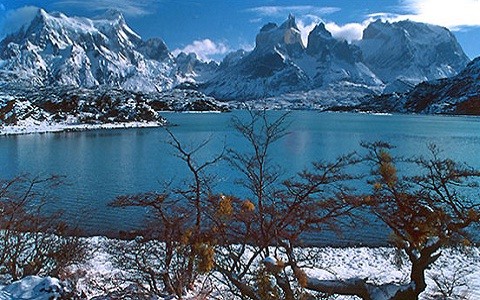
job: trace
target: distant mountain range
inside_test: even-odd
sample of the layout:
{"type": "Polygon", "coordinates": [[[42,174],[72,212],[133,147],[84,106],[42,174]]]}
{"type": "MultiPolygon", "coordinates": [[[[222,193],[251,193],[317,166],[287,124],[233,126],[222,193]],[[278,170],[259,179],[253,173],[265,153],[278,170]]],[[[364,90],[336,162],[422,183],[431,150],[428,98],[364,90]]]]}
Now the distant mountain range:
{"type": "Polygon", "coordinates": [[[62,85],[71,88],[101,90],[107,88],[145,94],[194,89],[204,98],[213,97],[222,101],[257,103],[259,99],[275,102],[279,107],[302,108],[357,107],[381,109],[381,99],[386,100],[384,108],[394,106],[399,110],[430,113],[447,112],[463,112],[455,108],[462,102],[478,98],[478,83],[466,84],[465,80],[478,80],[478,60],[464,69],[469,60],[451,32],[442,27],[409,21],[393,23],[375,21],[364,30],[363,39],[353,43],[335,39],[321,22],[308,35],[308,44],[304,45],[294,17],[290,16],[282,25],[268,23],[262,27],[256,38],[255,48],[249,52],[241,50],[228,54],[221,63],[200,61],[194,54],[181,53],[175,57],[160,38],[144,40],[129,27],[120,13],[111,10],[98,19],[69,17],[61,13],[48,13],[41,8],[31,23],[0,41],[0,88],[8,86],[9,90],[0,91],[0,95],[17,95],[15,86],[24,91],[33,89],[26,87],[50,87],[54,90],[62,90],[62,85]],[[451,106],[439,104],[447,99],[439,94],[450,95],[451,106]],[[456,93],[450,92],[451,88],[461,90],[456,93]],[[434,80],[416,87],[420,82],[434,80]],[[380,96],[384,92],[391,96],[380,96]]]}
{"type": "Polygon", "coordinates": [[[415,86],[411,91],[401,94],[395,93],[372,96],[368,96],[362,99],[361,103],[355,107],[343,108],[343,110],[349,110],[353,109],[365,111],[410,113],[409,112],[428,114],[449,114],[480,115],[480,56],[468,64],[464,70],[455,76],[421,83],[415,86]]]}

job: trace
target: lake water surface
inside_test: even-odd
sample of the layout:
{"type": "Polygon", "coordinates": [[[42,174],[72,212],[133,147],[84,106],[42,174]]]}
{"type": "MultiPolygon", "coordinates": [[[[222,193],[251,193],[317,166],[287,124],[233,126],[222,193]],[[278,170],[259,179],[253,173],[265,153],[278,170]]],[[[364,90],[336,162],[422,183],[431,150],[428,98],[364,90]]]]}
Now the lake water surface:
{"type": "MultiPolygon", "coordinates": [[[[185,164],[175,157],[173,148],[166,143],[168,136],[163,128],[145,128],[56,133],[0,137],[0,163],[1,177],[7,178],[24,173],[65,175],[67,184],[54,191],[57,198],[56,206],[65,210],[70,221],[79,224],[90,233],[100,234],[129,229],[141,224],[143,212],[138,210],[118,210],[108,207],[107,203],[119,195],[159,190],[162,182],[181,180],[188,174],[185,164]]],[[[469,117],[398,115],[378,115],[339,113],[321,113],[313,111],[292,111],[289,117],[290,125],[288,135],[277,143],[272,152],[272,160],[282,166],[286,174],[292,175],[308,166],[310,162],[333,159],[339,155],[358,150],[360,141],[386,141],[396,145],[395,154],[406,156],[427,153],[427,143],[435,143],[450,157],[480,169],[480,118],[469,117]]],[[[171,127],[172,132],[186,145],[195,145],[207,139],[212,140],[200,154],[200,159],[211,157],[220,152],[223,147],[233,147],[241,151],[247,148],[245,143],[230,126],[231,116],[246,117],[247,113],[242,110],[230,113],[211,113],[200,114],[166,113],[165,118],[179,126],[171,127]]],[[[378,224],[371,224],[357,232],[347,233],[343,239],[328,234],[311,238],[315,244],[374,243],[385,241],[385,234],[379,234],[378,224]]],[[[243,193],[233,182],[241,176],[233,172],[224,163],[210,170],[217,176],[216,190],[229,193],[243,193]]],[[[274,118],[283,112],[270,112],[274,118]]]]}

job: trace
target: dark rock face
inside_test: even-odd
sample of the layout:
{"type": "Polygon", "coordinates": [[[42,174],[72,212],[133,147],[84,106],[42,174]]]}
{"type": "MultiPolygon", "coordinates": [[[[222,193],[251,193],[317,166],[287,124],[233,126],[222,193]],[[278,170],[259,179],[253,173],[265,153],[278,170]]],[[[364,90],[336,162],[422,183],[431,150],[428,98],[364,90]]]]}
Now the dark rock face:
{"type": "Polygon", "coordinates": [[[161,61],[168,60],[170,57],[170,53],[167,47],[167,46],[163,40],[158,38],[151,38],[153,39],[149,39],[145,42],[140,43],[139,50],[140,53],[144,54],[147,58],[152,60],[161,61]]]}
{"type": "Polygon", "coordinates": [[[306,49],[306,53],[317,58],[322,62],[326,62],[335,58],[342,60],[350,64],[361,61],[362,59],[361,51],[357,46],[348,44],[346,41],[340,41],[333,38],[330,32],[326,30],[325,25],[322,22],[311,31],[308,37],[308,45],[306,49]]]}

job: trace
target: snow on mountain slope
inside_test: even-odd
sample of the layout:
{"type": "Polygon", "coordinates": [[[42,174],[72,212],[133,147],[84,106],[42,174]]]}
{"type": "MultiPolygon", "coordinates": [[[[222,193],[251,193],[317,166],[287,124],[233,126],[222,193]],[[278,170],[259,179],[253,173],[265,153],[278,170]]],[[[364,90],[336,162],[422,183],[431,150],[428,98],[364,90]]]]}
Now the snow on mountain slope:
{"type": "Polygon", "coordinates": [[[84,18],[70,17],[60,13],[48,13],[40,8],[38,13],[29,26],[14,34],[7,36],[0,44],[0,58],[4,61],[2,68],[3,72],[35,84],[45,85],[54,84],[90,87],[101,85],[107,85],[132,90],[153,91],[157,89],[164,90],[173,88],[175,68],[174,60],[163,41],[156,39],[144,41],[134,32],[129,28],[121,14],[111,11],[101,18],[93,20],[84,18]]]}
{"type": "Polygon", "coordinates": [[[366,111],[413,113],[436,114],[453,114],[480,115],[480,56],[468,64],[467,67],[456,76],[419,83],[411,91],[401,94],[396,93],[365,97],[358,106],[352,108],[366,111]]]}
{"type": "Polygon", "coordinates": [[[409,21],[402,21],[394,23],[384,22],[378,20],[370,24],[363,32],[363,38],[357,43],[363,54],[365,64],[385,83],[393,83],[397,79],[417,83],[423,81],[448,77],[455,75],[463,69],[469,61],[453,34],[447,29],[439,26],[409,21]]]}
{"type": "MultiPolygon", "coordinates": [[[[306,51],[308,58],[316,60],[310,65],[316,67],[315,73],[312,73],[311,76],[315,83],[316,88],[328,84],[344,81],[371,86],[380,86],[382,83],[369,69],[362,61],[362,55],[360,50],[357,46],[349,44],[345,41],[338,40],[332,37],[331,33],[327,31],[324,24],[320,23],[310,33],[308,37],[308,45],[306,51]]],[[[304,69],[309,67],[305,64],[304,69]]],[[[297,64],[302,65],[298,61],[297,64]]]]}
{"type": "Polygon", "coordinates": [[[294,63],[293,58],[301,56],[304,52],[305,48],[301,40],[300,32],[296,25],[294,17],[289,15],[289,19],[280,26],[273,23],[269,23],[262,27],[256,38],[256,45],[253,51],[238,58],[226,57],[228,68],[221,65],[214,77],[203,85],[202,89],[205,93],[221,99],[236,100],[263,98],[299,90],[308,90],[311,86],[309,77],[294,63]]]}
{"type": "Polygon", "coordinates": [[[300,31],[292,15],[281,25],[270,23],[263,26],[257,35],[255,48],[249,52],[241,50],[228,54],[220,64],[203,62],[193,54],[181,53],[174,57],[160,38],[144,40],[129,27],[120,13],[111,10],[98,19],[69,17],[61,13],[48,13],[40,8],[37,15],[29,25],[10,35],[0,42],[0,82],[15,83],[19,86],[68,86],[94,89],[102,86],[117,89],[147,93],[169,91],[177,87],[199,90],[209,96],[224,100],[243,101],[261,99],[278,99],[277,103],[288,103],[287,107],[323,107],[357,103],[362,96],[382,93],[405,92],[421,81],[456,75],[469,61],[454,37],[447,29],[437,26],[407,21],[392,23],[377,21],[372,23],[365,29],[363,39],[354,45],[334,38],[323,24],[319,24],[310,32],[307,46],[302,43],[300,31]]]}
{"type": "Polygon", "coordinates": [[[256,47],[249,53],[239,53],[235,56],[226,57],[225,61],[221,64],[214,77],[200,87],[205,93],[221,99],[236,100],[247,100],[272,97],[297,92],[304,92],[342,82],[348,82],[375,87],[383,84],[362,62],[358,47],[350,45],[343,41],[336,41],[321,23],[310,33],[308,47],[304,46],[294,17],[290,15],[288,19],[280,26],[273,23],[269,23],[262,27],[256,38],[256,47]]]}
{"type": "Polygon", "coordinates": [[[407,111],[427,113],[442,113],[463,114],[480,115],[480,56],[467,65],[465,69],[456,76],[431,82],[425,82],[418,85],[409,93],[404,96],[405,107],[407,111]]]}
{"type": "Polygon", "coordinates": [[[179,82],[183,81],[193,83],[206,81],[211,78],[214,74],[218,67],[218,63],[212,61],[208,63],[198,59],[195,53],[191,53],[187,54],[183,52],[180,52],[175,59],[177,66],[178,73],[177,78],[179,82]]]}
{"type": "Polygon", "coordinates": [[[55,278],[49,277],[28,276],[20,280],[2,288],[0,285],[0,300],[41,300],[60,299],[64,291],[64,288],[59,280],[55,278]]]}

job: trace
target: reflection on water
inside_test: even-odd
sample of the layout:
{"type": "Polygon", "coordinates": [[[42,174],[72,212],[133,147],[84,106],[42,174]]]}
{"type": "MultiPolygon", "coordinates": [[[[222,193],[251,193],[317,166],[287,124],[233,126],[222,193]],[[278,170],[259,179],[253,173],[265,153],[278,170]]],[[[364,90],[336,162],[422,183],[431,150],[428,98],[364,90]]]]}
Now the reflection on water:
{"type": "MultiPolygon", "coordinates": [[[[101,233],[113,230],[124,230],[140,224],[143,212],[138,210],[120,211],[111,209],[107,205],[115,196],[148,191],[159,190],[162,182],[181,180],[188,174],[186,167],[174,154],[173,148],[167,144],[168,136],[162,128],[143,128],[139,129],[123,129],[0,137],[0,165],[2,177],[11,177],[21,173],[66,175],[67,184],[55,192],[60,199],[56,204],[67,211],[70,220],[77,220],[84,228],[101,233]]],[[[361,141],[385,140],[396,145],[395,154],[408,156],[426,153],[428,143],[435,143],[451,157],[480,168],[480,123],[479,118],[463,117],[397,115],[390,116],[380,115],[321,113],[311,111],[293,111],[290,116],[289,135],[275,144],[271,158],[283,168],[286,174],[292,175],[308,166],[311,161],[330,160],[340,155],[358,150],[358,146],[361,141]]],[[[193,146],[209,138],[210,142],[200,155],[205,159],[216,155],[226,146],[242,151],[247,147],[230,125],[232,114],[243,118],[247,114],[242,111],[224,114],[191,114],[169,113],[165,116],[173,123],[180,125],[170,128],[184,144],[193,146]]],[[[223,162],[212,171],[217,177],[216,190],[241,195],[246,193],[233,182],[241,176],[233,171],[223,162]]],[[[379,241],[374,225],[366,227],[361,233],[346,234],[345,240],[372,242],[379,241]]],[[[310,237],[320,243],[330,243],[334,237],[327,235],[320,237],[310,237]]],[[[275,116],[282,112],[270,112],[275,116]]]]}

